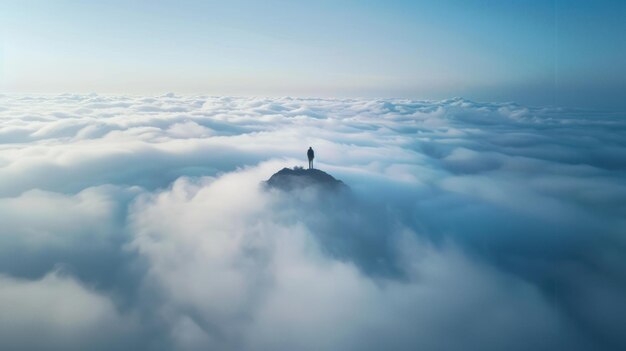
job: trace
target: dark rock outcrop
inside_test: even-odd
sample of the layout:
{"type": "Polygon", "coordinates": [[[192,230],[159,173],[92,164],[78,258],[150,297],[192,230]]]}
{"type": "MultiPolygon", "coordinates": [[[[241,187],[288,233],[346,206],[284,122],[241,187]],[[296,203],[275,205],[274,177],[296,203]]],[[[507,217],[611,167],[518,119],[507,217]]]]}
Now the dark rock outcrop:
{"type": "Polygon", "coordinates": [[[284,168],[270,177],[264,184],[269,188],[273,188],[288,191],[310,187],[316,187],[323,190],[339,191],[348,189],[347,185],[341,181],[336,179],[332,176],[325,172],[317,169],[305,169],[297,167],[293,169],[284,168]]]}

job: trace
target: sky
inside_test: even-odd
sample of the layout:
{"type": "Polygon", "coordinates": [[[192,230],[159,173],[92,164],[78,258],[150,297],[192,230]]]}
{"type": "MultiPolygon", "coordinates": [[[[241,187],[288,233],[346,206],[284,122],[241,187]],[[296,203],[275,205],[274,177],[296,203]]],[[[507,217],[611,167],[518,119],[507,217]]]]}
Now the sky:
{"type": "Polygon", "coordinates": [[[479,101],[513,101],[532,106],[556,106],[623,111],[626,107],[626,4],[622,1],[526,1],[454,0],[432,1],[129,1],[24,1],[0,2],[0,93],[54,93],[160,94],[172,91],[177,93],[246,96],[359,97],[395,97],[417,99],[444,99],[458,96],[479,101]]]}
{"type": "Polygon", "coordinates": [[[626,349],[626,89],[625,1],[477,1],[473,0],[409,1],[4,1],[0,2],[0,350],[244,350],[362,351],[461,350],[617,351],[626,349]],[[306,149],[315,149],[315,167],[344,182],[346,188],[337,193],[306,184],[289,190],[266,187],[264,182],[281,169],[306,165],[306,149]]]}

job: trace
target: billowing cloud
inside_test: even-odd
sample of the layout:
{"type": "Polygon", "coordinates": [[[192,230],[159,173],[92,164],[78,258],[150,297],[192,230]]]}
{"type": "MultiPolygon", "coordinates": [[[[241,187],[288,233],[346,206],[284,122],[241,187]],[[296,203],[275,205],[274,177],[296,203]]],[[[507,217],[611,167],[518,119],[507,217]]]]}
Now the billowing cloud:
{"type": "Polygon", "coordinates": [[[51,272],[39,280],[25,280],[12,278],[4,275],[0,275],[0,307],[2,311],[0,318],[0,334],[3,348],[14,350],[24,349],[71,350],[91,349],[96,350],[107,350],[111,348],[128,347],[133,345],[133,334],[137,332],[137,325],[132,316],[124,316],[116,308],[110,299],[82,286],[73,279],[61,275],[57,272],[51,272]]]}
{"type": "Polygon", "coordinates": [[[619,349],[625,346],[626,284],[626,187],[623,182],[626,165],[626,124],[620,116],[597,112],[533,108],[510,104],[481,104],[459,99],[440,101],[382,100],[277,99],[166,95],[157,97],[66,95],[54,96],[0,96],[0,281],[0,306],[11,314],[0,323],[1,348],[39,349],[43,344],[60,349],[96,348],[107,342],[121,349],[238,350],[301,349],[306,350],[521,349],[619,349]],[[263,188],[258,184],[283,167],[305,164],[304,155],[309,145],[315,147],[317,166],[343,180],[353,191],[329,197],[308,189],[287,193],[263,188]],[[31,328],[42,328],[45,337],[35,340],[28,335],[31,328]]]}

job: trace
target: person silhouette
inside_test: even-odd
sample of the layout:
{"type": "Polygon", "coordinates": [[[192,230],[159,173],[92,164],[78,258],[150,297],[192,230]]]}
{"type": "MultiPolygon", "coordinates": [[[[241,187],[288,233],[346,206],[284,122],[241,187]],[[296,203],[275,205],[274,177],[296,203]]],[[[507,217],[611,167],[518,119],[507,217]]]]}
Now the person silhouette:
{"type": "Polygon", "coordinates": [[[313,166],[314,152],[312,148],[313,147],[309,147],[308,152],[307,150],[307,155],[309,163],[309,169],[313,169],[313,166]]]}

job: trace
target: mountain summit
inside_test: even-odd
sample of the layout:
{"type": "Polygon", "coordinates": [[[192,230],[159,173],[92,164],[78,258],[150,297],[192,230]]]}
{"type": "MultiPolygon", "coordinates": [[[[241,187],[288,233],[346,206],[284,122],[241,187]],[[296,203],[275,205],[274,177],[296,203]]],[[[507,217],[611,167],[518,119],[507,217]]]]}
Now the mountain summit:
{"type": "Polygon", "coordinates": [[[274,188],[286,191],[314,186],[326,190],[330,190],[337,191],[348,188],[346,184],[323,171],[316,169],[304,169],[300,167],[295,167],[294,169],[284,168],[273,175],[265,182],[265,185],[270,188],[274,188]]]}

